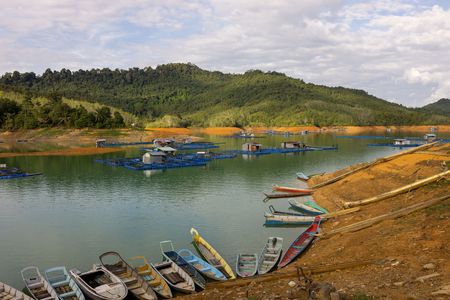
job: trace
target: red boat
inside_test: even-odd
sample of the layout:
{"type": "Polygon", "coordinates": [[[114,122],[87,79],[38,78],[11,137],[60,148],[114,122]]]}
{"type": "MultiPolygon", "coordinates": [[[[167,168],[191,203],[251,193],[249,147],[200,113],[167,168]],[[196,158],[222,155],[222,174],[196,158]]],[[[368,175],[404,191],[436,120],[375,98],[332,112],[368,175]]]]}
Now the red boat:
{"type": "Polygon", "coordinates": [[[303,189],[287,187],[280,186],[274,185],[273,188],[274,191],[284,192],[291,193],[300,194],[309,195],[313,193],[313,190],[309,189],[303,189]]]}
{"type": "Polygon", "coordinates": [[[291,245],[285,253],[278,265],[278,268],[282,268],[290,263],[302,253],[312,242],[316,235],[319,231],[319,227],[321,220],[320,216],[316,216],[313,222],[308,229],[301,234],[291,245]]]}

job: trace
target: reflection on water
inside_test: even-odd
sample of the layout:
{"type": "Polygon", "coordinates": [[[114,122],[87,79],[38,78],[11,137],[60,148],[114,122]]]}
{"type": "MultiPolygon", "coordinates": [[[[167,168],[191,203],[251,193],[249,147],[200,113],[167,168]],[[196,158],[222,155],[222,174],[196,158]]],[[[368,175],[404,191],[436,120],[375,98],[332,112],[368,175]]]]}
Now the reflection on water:
{"type": "MultiPolygon", "coordinates": [[[[392,148],[366,147],[367,143],[377,140],[337,139],[330,134],[286,138],[279,136],[271,136],[257,141],[266,146],[278,147],[281,141],[300,138],[308,144],[321,146],[339,144],[339,151],[331,151],[268,155],[257,157],[239,157],[234,159],[214,161],[203,167],[184,168],[162,171],[137,172],[93,163],[93,159],[137,155],[139,151],[98,156],[70,157],[18,157],[1,160],[30,172],[42,171],[44,175],[40,177],[1,181],[0,186],[0,280],[21,288],[19,270],[26,266],[35,265],[43,269],[58,265],[65,265],[69,268],[76,267],[83,270],[98,262],[98,255],[109,250],[118,251],[125,258],[138,255],[146,255],[152,262],[161,259],[159,241],[170,239],[179,248],[191,248],[189,229],[193,226],[233,264],[238,252],[260,252],[268,236],[280,236],[285,238],[285,248],[302,230],[298,228],[273,228],[263,226],[264,220],[263,214],[270,203],[280,210],[288,210],[288,199],[276,199],[264,204],[262,191],[269,192],[273,183],[300,187],[304,184],[296,179],[295,173],[301,170],[308,174],[335,170],[353,163],[369,160],[398,151],[392,148]]],[[[239,149],[244,140],[208,137],[212,141],[223,142],[220,149],[239,149]]]]}

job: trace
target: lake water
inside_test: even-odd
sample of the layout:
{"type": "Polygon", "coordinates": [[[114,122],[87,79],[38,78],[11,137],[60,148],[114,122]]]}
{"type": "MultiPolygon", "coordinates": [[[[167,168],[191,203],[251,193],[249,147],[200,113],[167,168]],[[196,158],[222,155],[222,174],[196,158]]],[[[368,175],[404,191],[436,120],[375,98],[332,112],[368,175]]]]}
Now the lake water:
{"type": "MultiPolygon", "coordinates": [[[[376,139],[347,139],[337,138],[332,133],[300,137],[308,144],[322,146],[338,144],[338,151],[322,151],[293,154],[273,154],[248,159],[241,156],[237,158],[210,162],[206,167],[186,168],[155,172],[143,172],[105,166],[92,162],[96,158],[135,156],[141,152],[137,150],[104,155],[69,157],[21,157],[0,159],[0,163],[16,166],[28,172],[44,172],[43,176],[0,181],[0,280],[16,287],[23,287],[19,271],[29,265],[37,265],[42,271],[47,268],[60,265],[85,271],[98,261],[98,256],[105,251],[116,250],[125,258],[144,254],[152,263],[161,260],[159,241],[172,240],[177,249],[186,248],[193,250],[189,229],[194,226],[228,261],[234,268],[235,258],[238,252],[258,253],[269,236],[280,236],[285,238],[284,248],[301,232],[302,228],[265,228],[263,215],[269,204],[263,202],[263,191],[270,192],[272,184],[302,186],[294,174],[300,170],[308,174],[332,171],[356,163],[371,160],[400,150],[387,147],[366,147],[367,143],[384,141],[376,139]]],[[[245,140],[208,136],[207,140],[223,143],[220,149],[239,149],[245,140]]],[[[268,136],[257,140],[267,146],[279,146],[280,141],[300,139],[299,137],[268,136]]],[[[279,209],[288,209],[287,199],[280,199],[269,202],[279,209]]]]}

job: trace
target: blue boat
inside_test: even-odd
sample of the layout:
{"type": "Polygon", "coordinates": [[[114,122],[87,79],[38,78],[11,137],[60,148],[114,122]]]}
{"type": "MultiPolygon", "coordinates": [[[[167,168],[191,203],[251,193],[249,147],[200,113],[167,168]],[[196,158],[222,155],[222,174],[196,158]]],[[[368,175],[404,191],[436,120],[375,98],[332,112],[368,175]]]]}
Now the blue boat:
{"type": "Polygon", "coordinates": [[[296,201],[289,201],[289,203],[293,209],[295,209],[304,213],[311,216],[320,215],[324,213],[324,212],[316,208],[312,207],[300,202],[296,201]]]}
{"type": "Polygon", "coordinates": [[[227,280],[227,277],[216,268],[197,256],[193,254],[190,250],[186,249],[182,249],[177,252],[180,256],[198,270],[202,275],[206,276],[206,277],[214,280],[223,281],[227,280]]]}
{"type": "Polygon", "coordinates": [[[309,180],[309,176],[308,176],[302,172],[297,172],[296,175],[299,180],[305,181],[309,180]]]}
{"type": "Polygon", "coordinates": [[[68,299],[73,300],[86,300],[81,290],[69,274],[64,266],[61,266],[48,269],[44,272],[46,279],[53,288],[58,295],[59,299],[62,300],[68,299]]]}
{"type": "Polygon", "coordinates": [[[17,168],[7,168],[6,165],[1,165],[0,168],[0,179],[10,179],[28,177],[42,175],[42,173],[25,173],[20,170],[17,168]]]}

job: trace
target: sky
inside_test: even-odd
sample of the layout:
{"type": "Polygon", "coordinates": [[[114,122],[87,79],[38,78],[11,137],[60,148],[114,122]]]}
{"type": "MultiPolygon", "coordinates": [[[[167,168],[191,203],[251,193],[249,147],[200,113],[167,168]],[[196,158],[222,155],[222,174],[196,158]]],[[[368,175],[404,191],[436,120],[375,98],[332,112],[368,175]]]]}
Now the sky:
{"type": "Polygon", "coordinates": [[[450,97],[450,0],[369,0],[365,1],[347,0],[110,0],[0,0],[0,73],[16,71],[32,71],[40,74],[48,68],[55,70],[65,69],[119,68],[144,67],[176,62],[193,63],[204,69],[233,73],[242,73],[250,69],[281,72],[312,83],[363,89],[378,97],[412,107],[422,106],[440,99],[450,97]]]}

